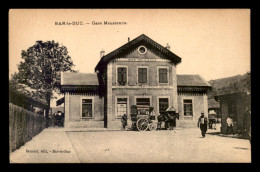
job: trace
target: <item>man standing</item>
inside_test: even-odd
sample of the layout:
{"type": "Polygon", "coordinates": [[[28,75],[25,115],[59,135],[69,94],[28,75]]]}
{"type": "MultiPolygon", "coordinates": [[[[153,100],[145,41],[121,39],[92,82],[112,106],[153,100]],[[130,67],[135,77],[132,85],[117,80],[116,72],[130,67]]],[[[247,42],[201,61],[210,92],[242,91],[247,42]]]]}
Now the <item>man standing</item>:
{"type": "Polygon", "coordinates": [[[231,115],[229,115],[226,122],[227,122],[227,126],[226,135],[230,133],[231,130],[233,135],[234,135],[233,124],[233,119],[231,115]]]}
{"type": "Polygon", "coordinates": [[[206,137],[205,136],[207,129],[207,125],[208,121],[207,123],[207,118],[205,117],[203,112],[202,112],[200,117],[198,121],[198,128],[199,126],[201,131],[202,137],[206,137]]]}
{"type": "Polygon", "coordinates": [[[125,130],[125,128],[127,125],[127,116],[128,115],[124,114],[121,119],[122,125],[123,130],[125,130]]]}

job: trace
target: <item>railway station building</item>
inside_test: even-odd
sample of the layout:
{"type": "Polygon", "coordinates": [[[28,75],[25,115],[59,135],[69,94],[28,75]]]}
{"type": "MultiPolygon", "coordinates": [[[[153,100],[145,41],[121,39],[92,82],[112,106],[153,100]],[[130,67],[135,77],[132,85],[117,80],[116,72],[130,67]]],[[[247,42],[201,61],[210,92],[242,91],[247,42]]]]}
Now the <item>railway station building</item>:
{"type": "Polygon", "coordinates": [[[176,122],[176,127],[196,127],[198,119],[202,112],[208,117],[208,108],[207,93],[211,87],[209,83],[203,79],[200,75],[177,75],[177,67],[181,62],[181,58],[169,50],[168,46],[164,47],[143,34],[131,41],[130,40],[124,45],[106,55],[101,51],[101,56],[100,60],[96,66],[94,73],[61,73],[61,91],[65,97],[58,103],[64,103],[65,119],[65,127],[74,128],[80,127],[121,128],[121,116],[126,113],[130,121],[130,105],[148,105],[154,107],[154,111],[158,114],[164,112],[168,107],[173,106],[180,117],[176,122]]]}

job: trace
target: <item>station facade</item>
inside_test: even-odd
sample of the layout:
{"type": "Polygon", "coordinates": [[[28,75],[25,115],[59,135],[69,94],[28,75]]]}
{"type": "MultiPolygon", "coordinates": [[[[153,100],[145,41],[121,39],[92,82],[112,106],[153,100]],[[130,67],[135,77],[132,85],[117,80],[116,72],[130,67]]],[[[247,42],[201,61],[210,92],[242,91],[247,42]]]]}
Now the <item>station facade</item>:
{"type": "Polygon", "coordinates": [[[169,50],[169,47],[163,47],[145,35],[143,34],[138,37],[106,55],[102,51],[100,60],[95,69],[95,73],[61,73],[61,92],[64,93],[65,123],[65,127],[94,127],[117,128],[121,128],[121,116],[125,113],[130,121],[130,110],[131,105],[148,105],[154,107],[154,110],[158,115],[166,110],[168,107],[173,106],[180,117],[176,122],[176,127],[196,127],[198,119],[202,112],[208,117],[208,110],[207,93],[211,86],[208,82],[198,75],[177,75],[177,67],[181,62],[181,58],[169,50]]]}

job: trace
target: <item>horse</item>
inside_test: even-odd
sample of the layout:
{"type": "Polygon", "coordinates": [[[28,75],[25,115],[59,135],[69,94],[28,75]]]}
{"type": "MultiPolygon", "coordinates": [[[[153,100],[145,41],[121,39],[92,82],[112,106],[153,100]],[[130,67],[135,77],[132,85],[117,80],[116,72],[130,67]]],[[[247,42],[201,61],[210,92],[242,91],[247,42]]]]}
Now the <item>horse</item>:
{"type": "Polygon", "coordinates": [[[166,112],[162,113],[158,116],[158,122],[157,126],[158,130],[161,130],[161,123],[164,122],[165,122],[165,128],[169,129],[168,128],[170,129],[168,130],[173,130],[173,127],[176,126],[176,118],[179,119],[179,115],[175,113],[171,114],[166,112]]]}
{"type": "Polygon", "coordinates": [[[168,118],[166,113],[165,112],[163,113],[159,113],[161,114],[157,117],[158,121],[157,127],[159,131],[160,130],[163,128],[161,126],[162,122],[165,122],[165,126],[167,129],[166,125],[167,125],[168,118]]]}

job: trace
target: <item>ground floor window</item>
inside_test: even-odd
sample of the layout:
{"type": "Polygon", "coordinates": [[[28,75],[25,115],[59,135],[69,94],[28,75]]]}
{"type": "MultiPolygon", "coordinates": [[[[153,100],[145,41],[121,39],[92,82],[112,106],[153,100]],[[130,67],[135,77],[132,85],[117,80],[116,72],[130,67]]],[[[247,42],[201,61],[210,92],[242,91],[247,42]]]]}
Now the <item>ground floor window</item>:
{"type": "Polygon", "coordinates": [[[116,113],[117,118],[121,118],[125,113],[127,116],[127,98],[117,98],[116,113]]]}
{"type": "Polygon", "coordinates": [[[93,108],[92,106],[93,104],[92,99],[82,99],[82,118],[92,118],[93,116],[93,110],[92,112],[93,108]]]}
{"type": "Polygon", "coordinates": [[[192,102],[192,100],[190,99],[185,99],[184,101],[183,99],[184,111],[184,116],[193,116],[193,110],[192,105],[193,107],[192,102]]]}
{"type": "Polygon", "coordinates": [[[169,102],[168,98],[159,98],[159,112],[160,114],[166,111],[169,106],[169,102]]]}
{"type": "Polygon", "coordinates": [[[145,105],[150,106],[150,99],[148,98],[136,98],[136,105],[145,105]]]}

